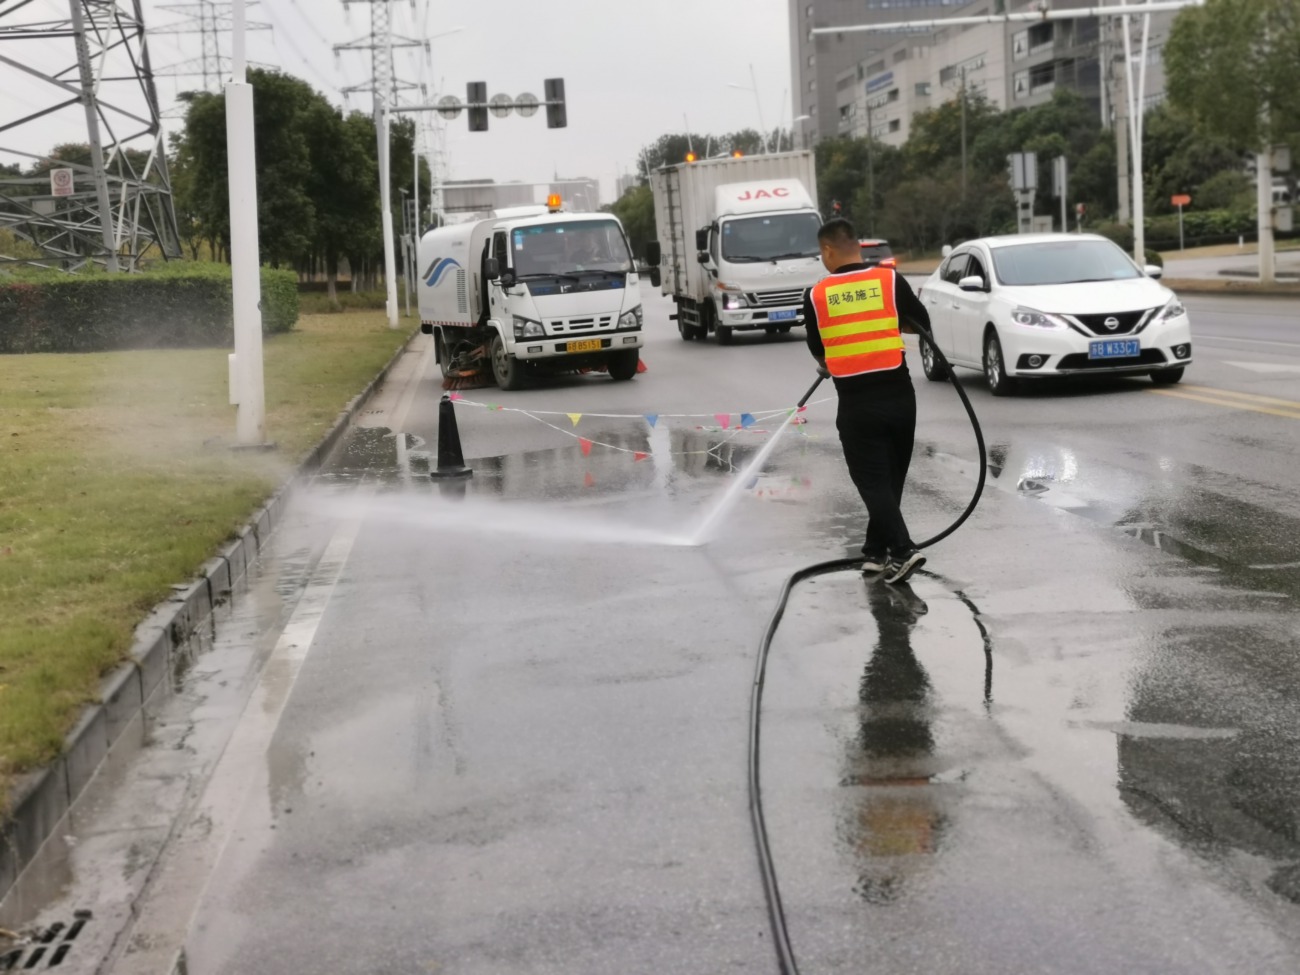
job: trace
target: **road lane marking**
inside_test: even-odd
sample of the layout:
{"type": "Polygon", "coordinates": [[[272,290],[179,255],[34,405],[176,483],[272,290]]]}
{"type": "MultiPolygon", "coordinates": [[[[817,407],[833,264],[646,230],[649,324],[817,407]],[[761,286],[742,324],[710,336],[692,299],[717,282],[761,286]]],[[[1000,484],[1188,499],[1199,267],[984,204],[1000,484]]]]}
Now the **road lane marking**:
{"type": "Polygon", "coordinates": [[[1225,360],[1225,364],[1261,374],[1300,374],[1300,365],[1296,365],[1273,363],[1262,363],[1225,360]]]}
{"type": "Polygon", "coordinates": [[[1300,401],[1287,399],[1264,395],[1192,384],[1181,384],[1178,390],[1193,392],[1201,395],[1226,397],[1282,407],[1289,409],[1300,409],[1300,401]]]}
{"type": "Polygon", "coordinates": [[[1225,398],[1213,398],[1183,391],[1167,389],[1150,389],[1150,393],[1193,401],[1218,406],[1300,420],[1300,404],[1293,410],[1289,411],[1225,398]]]}
{"type": "Polygon", "coordinates": [[[185,813],[185,824],[164,853],[157,871],[135,905],[135,919],[123,941],[122,953],[110,970],[115,975],[169,975],[181,964],[185,942],[216,867],[229,844],[247,802],[267,776],[265,756],[360,529],[360,517],[341,524],[331,539],[281,634],[198,801],[185,813]]]}

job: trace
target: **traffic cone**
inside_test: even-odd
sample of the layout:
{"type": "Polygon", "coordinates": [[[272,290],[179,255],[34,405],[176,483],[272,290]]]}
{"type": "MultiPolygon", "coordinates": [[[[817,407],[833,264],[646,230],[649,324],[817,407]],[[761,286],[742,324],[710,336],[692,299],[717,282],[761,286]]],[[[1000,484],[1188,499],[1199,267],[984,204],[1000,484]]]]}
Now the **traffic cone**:
{"type": "Polygon", "coordinates": [[[437,467],[429,473],[434,479],[467,477],[472,475],[472,469],[465,465],[453,404],[449,395],[442,395],[439,408],[437,467]]]}

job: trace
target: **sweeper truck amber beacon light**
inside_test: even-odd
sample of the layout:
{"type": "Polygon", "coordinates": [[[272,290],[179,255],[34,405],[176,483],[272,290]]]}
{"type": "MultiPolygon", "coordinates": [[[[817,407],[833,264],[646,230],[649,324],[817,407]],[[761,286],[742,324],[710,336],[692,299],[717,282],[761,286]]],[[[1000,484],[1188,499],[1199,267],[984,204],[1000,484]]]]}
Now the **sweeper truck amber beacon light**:
{"type": "Polygon", "coordinates": [[[562,197],[558,194],[550,194],[547,198],[547,206],[549,211],[554,213],[560,211],[562,206],[562,197]]]}

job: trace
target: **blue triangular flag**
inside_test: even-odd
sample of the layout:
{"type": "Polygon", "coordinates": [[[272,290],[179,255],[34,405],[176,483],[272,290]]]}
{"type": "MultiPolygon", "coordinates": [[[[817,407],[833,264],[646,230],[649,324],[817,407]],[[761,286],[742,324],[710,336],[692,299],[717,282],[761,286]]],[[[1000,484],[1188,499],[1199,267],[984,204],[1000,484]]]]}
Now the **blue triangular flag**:
{"type": "Polygon", "coordinates": [[[655,427],[658,419],[658,414],[645,414],[645,418],[651,427],[655,427]]]}
{"type": "Polygon", "coordinates": [[[747,428],[751,426],[756,422],[752,414],[746,413],[740,413],[740,424],[742,428],[747,428]]]}

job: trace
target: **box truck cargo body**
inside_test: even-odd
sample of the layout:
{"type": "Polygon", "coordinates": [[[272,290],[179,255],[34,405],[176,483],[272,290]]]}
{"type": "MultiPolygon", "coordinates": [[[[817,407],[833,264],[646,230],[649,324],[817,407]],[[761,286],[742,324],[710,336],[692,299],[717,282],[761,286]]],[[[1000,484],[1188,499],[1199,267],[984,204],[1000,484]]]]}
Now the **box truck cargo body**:
{"type": "Polygon", "coordinates": [[[629,379],[636,374],[642,342],[642,310],[638,276],[621,224],[612,215],[565,213],[543,206],[498,211],[492,218],[430,230],[420,241],[418,294],[422,331],[435,336],[436,355],[446,377],[460,377],[490,367],[493,380],[503,389],[517,389],[529,372],[564,371],[588,367],[605,368],[614,379],[629,379]]]}
{"type": "Polygon", "coordinates": [[[725,345],[739,329],[784,332],[803,324],[802,299],[804,291],[824,275],[816,235],[822,220],[816,206],[815,164],[812,152],[799,151],[732,158],[715,159],[665,166],[651,175],[659,242],[650,255],[661,271],[661,291],[674,299],[678,328],[684,339],[703,339],[712,330],[725,345]]]}

